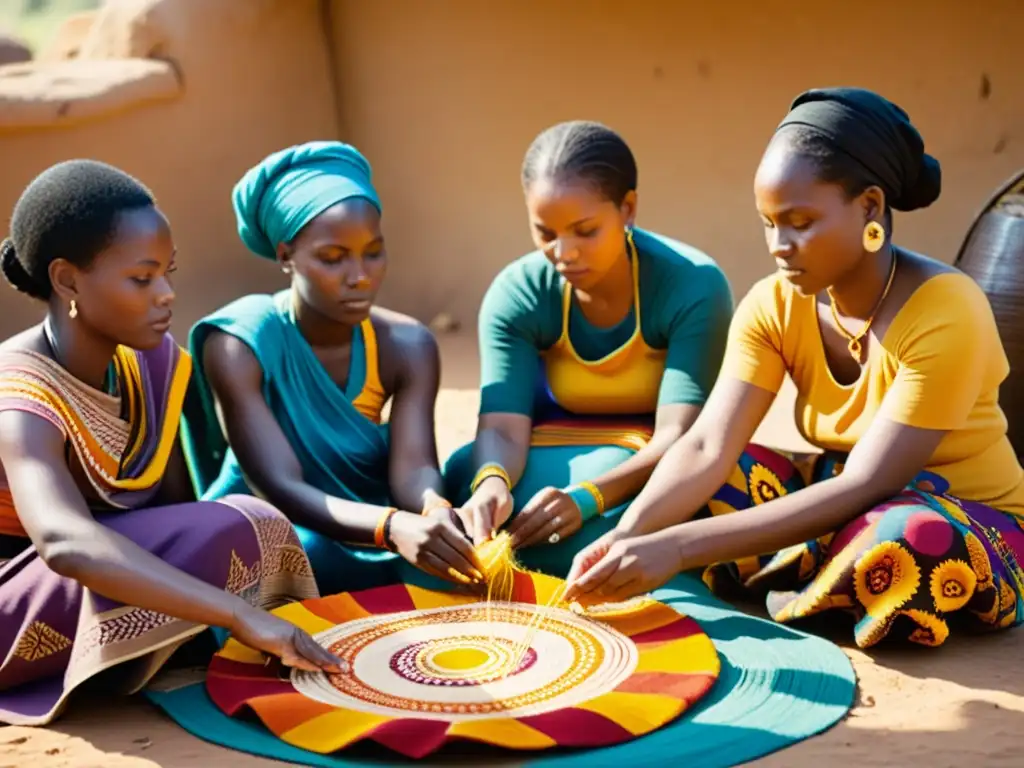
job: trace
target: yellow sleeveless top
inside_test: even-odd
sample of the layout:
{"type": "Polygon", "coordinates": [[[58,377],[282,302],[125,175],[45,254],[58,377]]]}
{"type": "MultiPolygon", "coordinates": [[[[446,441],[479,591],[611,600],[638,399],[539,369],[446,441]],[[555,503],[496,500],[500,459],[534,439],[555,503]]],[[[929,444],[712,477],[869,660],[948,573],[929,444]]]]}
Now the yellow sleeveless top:
{"type": "Polygon", "coordinates": [[[377,424],[381,422],[382,412],[386,399],[386,395],[379,376],[379,359],[377,339],[371,319],[367,317],[359,326],[362,335],[365,373],[361,390],[352,400],[353,406],[366,418],[377,424]]]}
{"type": "Polygon", "coordinates": [[[548,387],[552,397],[559,406],[573,413],[592,415],[619,415],[652,414],[656,411],[660,387],[664,373],[667,350],[654,350],[644,341],[641,329],[641,307],[639,291],[639,268],[637,251],[633,247],[631,257],[636,325],[633,334],[622,346],[600,359],[590,362],[580,357],[572,345],[569,334],[569,322],[573,288],[567,281],[563,287],[561,334],[556,343],[542,354],[548,387]]]}

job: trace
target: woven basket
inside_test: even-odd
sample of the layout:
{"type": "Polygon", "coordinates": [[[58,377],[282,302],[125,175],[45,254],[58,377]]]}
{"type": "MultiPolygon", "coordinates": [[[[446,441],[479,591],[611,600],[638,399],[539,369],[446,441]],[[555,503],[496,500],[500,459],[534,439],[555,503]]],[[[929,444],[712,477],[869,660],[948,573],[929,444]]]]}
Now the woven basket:
{"type": "Polygon", "coordinates": [[[1006,183],[990,198],[970,227],[954,263],[958,268],[975,279],[987,295],[992,305],[1003,344],[1010,363],[1011,373],[1001,388],[1000,401],[1009,422],[1009,438],[1019,457],[1024,455],[1024,169],[1006,183]]]}

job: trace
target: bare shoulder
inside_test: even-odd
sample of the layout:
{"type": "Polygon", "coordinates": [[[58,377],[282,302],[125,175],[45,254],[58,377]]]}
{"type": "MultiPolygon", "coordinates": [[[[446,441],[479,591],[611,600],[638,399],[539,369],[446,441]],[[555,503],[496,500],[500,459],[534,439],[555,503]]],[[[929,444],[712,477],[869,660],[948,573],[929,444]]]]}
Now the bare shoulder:
{"type": "Polygon", "coordinates": [[[371,313],[371,320],[378,339],[378,343],[384,355],[393,355],[399,358],[421,361],[426,357],[436,357],[438,353],[438,344],[434,335],[426,325],[412,317],[395,311],[375,306],[371,313]]]}
{"type": "Polygon", "coordinates": [[[40,415],[26,411],[13,409],[0,412],[0,456],[6,463],[16,458],[27,459],[35,458],[58,459],[63,457],[64,434],[55,424],[40,415]]]}
{"type": "Polygon", "coordinates": [[[220,331],[212,331],[205,341],[202,352],[202,361],[205,372],[215,390],[220,389],[234,382],[232,389],[241,384],[255,384],[258,388],[261,383],[263,372],[257,357],[245,343],[234,335],[220,331]]]}

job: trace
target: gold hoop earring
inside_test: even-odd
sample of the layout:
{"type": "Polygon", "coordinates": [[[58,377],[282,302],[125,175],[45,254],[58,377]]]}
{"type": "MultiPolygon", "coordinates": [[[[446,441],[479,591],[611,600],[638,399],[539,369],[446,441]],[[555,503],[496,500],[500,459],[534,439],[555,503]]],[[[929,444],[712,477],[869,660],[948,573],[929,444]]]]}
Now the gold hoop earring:
{"type": "Polygon", "coordinates": [[[78,316],[78,310],[76,301],[73,299],[70,303],[69,313],[69,317],[73,319],[78,316]]]}
{"type": "Polygon", "coordinates": [[[871,253],[875,253],[882,249],[885,243],[886,235],[884,228],[878,222],[872,221],[865,226],[863,237],[863,246],[864,250],[871,253]]]}

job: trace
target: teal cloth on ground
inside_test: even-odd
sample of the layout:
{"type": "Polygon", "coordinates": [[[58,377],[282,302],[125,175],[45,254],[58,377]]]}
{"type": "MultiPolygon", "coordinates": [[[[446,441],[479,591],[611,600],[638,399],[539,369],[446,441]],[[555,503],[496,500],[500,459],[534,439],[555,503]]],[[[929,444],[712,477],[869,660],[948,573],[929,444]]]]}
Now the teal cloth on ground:
{"type": "MultiPolygon", "coordinates": [[[[262,294],[242,297],[196,323],[190,334],[189,345],[193,360],[193,374],[183,413],[181,440],[198,497],[213,500],[235,493],[252,494],[234,451],[226,443],[214,406],[214,400],[203,367],[203,347],[212,332],[223,332],[238,338],[253,352],[263,371],[263,394],[302,468],[305,482],[336,498],[385,506],[390,504],[388,477],[389,442],[387,426],[372,423],[351,402],[361,392],[366,376],[366,354],[360,330],[355,330],[350,375],[344,393],[332,380],[296,326],[290,308],[290,293],[285,290],[273,296],[262,294]]],[[[296,526],[299,537],[309,554],[322,595],[392,583],[400,578],[402,558],[392,552],[342,544],[306,527],[296,526]]]]}
{"type": "MultiPolygon", "coordinates": [[[[523,474],[513,490],[513,518],[540,489],[548,486],[562,488],[598,477],[619,465],[636,452],[616,445],[589,446],[539,446],[530,449],[523,474]]],[[[565,576],[574,554],[614,527],[620,515],[628,505],[629,501],[585,522],[578,532],[554,545],[544,543],[517,551],[517,557],[527,568],[556,576],[565,576]]],[[[448,458],[443,469],[446,496],[457,506],[466,502],[469,497],[469,487],[475,473],[471,455],[472,447],[471,443],[460,448],[448,458]]]]}
{"type": "MultiPolygon", "coordinates": [[[[721,366],[734,301],[728,280],[715,261],[694,247],[645,230],[634,229],[634,241],[638,251],[641,334],[651,348],[666,350],[665,370],[657,404],[704,404],[721,366]]],[[[539,354],[554,345],[562,333],[563,280],[543,252],[535,251],[509,264],[495,278],[484,296],[478,319],[481,361],[481,413],[505,412],[532,415],[534,391],[542,363],[539,354]]],[[[596,361],[621,347],[633,334],[636,324],[635,310],[613,328],[599,329],[588,322],[574,300],[570,307],[569,332],[573,347],[583,360],[596,361]]]]}
{"type": "MultiPolygon", "coordinates": [[[[824,731],[844,717],[854,703],[857,682],[849,658],[831,642],[773,622],[746,615],[711,594],[696,574],[681,574],[653,596],[697,620],[716,645],[723,667],[714,688],[682,717],[641,738],[608,748],[521,753],[481,747],[473,744],[448,745],[429,759],[417,761],[426,764],[511,765],[535,768],[620,768],[624,765],[661,765],[668,761],[691,768],[716,768],[741,764],[776,751],[824,731]]],[[[259,723],[231,718],[219,711],[209,699],[201,682],[171,691],[147,690],[145,695],[185,729],[206,741],[260,756],[325,768],[397,764],[398,755],[376,745],[356,745],[336,755],[323,755],[296,748],[276,738],[259,723]]]]}
{"type": "Polygon", "coordinates": [[[345,200],[358,197],[368,200],[380,211],[381,203],[371,181],[372,173],[370,164],[355,147],[336,141],[314,141],[275,152],[247,171],[233,189],[232,200],[239,235],[245,245],[255,254],[268,259],[275,259],[278,244],[291,242],[307,224],[327,209],[345,200]]]}

